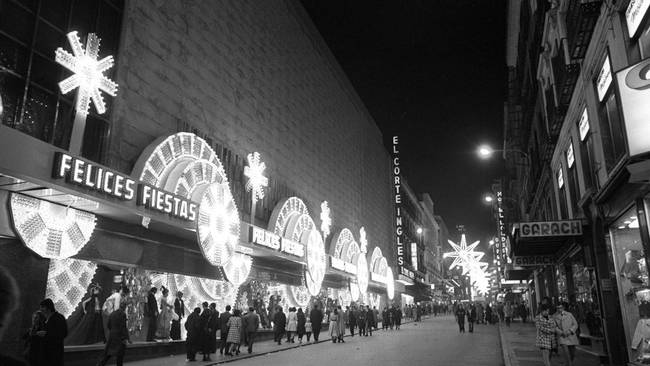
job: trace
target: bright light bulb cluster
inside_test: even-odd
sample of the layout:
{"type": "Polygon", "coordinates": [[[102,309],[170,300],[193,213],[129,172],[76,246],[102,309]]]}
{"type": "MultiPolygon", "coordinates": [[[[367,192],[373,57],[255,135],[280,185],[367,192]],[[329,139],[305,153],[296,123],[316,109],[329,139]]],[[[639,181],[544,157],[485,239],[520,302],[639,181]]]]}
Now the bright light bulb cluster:
{"type": "Polygon", "coordinates": [[[48,271],[46,290],[45,298],[51,298],[55,305],[55,309],[67,319],[73,313],[77,306],[86,294],[86,290],[90,284],[94,276],[97,269],[96,263],[88,261],[68,258],[66,259],[51,259],[48,271]]]}
{"type": "Polygon", "coordinates": [[[478,246],[479,242],[478,240],[470,245],[467,245],[465,234],[461,236],[460,246],[449,240],[449,243],[455,251],[446,253],[442,256],[445,258],[455,258],[450,267],[450,269],[461,267],[464,275],[469,274],[472,286],[477,292],[486,293],[489,287],[486,271],[488,264],[479,260],[484,256],[483,252],[473,250],[478,246]]]}
{"type": "Polygon", "coordinates": [[[307,270],[305,273],[305,283],[309,293],[313,296],[318,296],[320,292],[323,280],[325,275],[327,262],[324,244],[320,233],[316,230],[312,230],[307,233],[303,234],[303,236],[307,236],[306,243],[306,254],[307,270]]]}
{"type": "Polygon", "coordinates": [[[354,237],[352,233],[348,228],[344,228],[337,234],[333,240],[335,244],[334,247],[334,251],[332,254],[332,256],[339,259],[343,259],[344,257],[343,251],[346,246],[349,242],[354,241],[354,237]]]}
{"type": "Polygon", "coordinates": [[[367,253],[367,247],[368,245],[366,231],[364,227],[361,227],[360,230],[360,240],[359,238],[360,245],[360,249],[363,254],[367,253]]]}
{"type": "Polygon", "coordinates": [[[302,285],[303,286],[287,286],[288,291],[285,292],[292,294],[292,299],[291,303],[295,306],[300,307],[305,307],[308,305],[312,295],[309,290],[306,286],[302,285]]]}
{"type": "Polygon", "coordinates": [[[260,161],[260,154],[257,152],[247,154],[248,166],[245,166],[244,170],[244,174],[248,179],[246,186],[246,190],[252,192],[252,198],[253,204],[258,200],[264,199],[264,188],[268,186],[268,178],[264,176],[264,171],[266,167],[265,163],[260,161]]]}
{"type": "Polygon", "coordinates": [[[390,267],[387,267],[386,273],[387,285],[387,295],[389,300],[393,300],[395,292],[394,282],[394,278],[392,270],[390,267]]]}
{"type": "Polygon", "coordinates": [[[197,231],[200,247],[204,256],[212,265],[219,266],[224,266],[234,254],[239,244],[240,221],[236,205],[229,188],[227,184],[223,183],[212,183],[205,191],[201,200],[197,221],[197,231]]]}
{"type": "Polygon", "coordinates": [[[369,282],[369,277],[368,264],[364,253],[362,252],[358,254],[357,265],[357,281],[360,293],[365,294],[367,290],[369,282]]]}
{"type": "Polygon", "coordinates": [[[320,214],[321,224],[320,228],[322,232],[325,239],[330,235],[330,230],[332,222],[330,215],[330,209],[327,201],[323,201],[321,204],[321,212],[320,214]]]}
{"type": "Polygon", "coordinates": [[[230,282],[236,287],[238,287],[246,281],[250,273],[252,265],[252,258],[247,255],[239,253],[234,253],[229,260],[223,267],[223,269],[229,282],[230,282]]]}
{"type": "Polygon", "coordinates": [[[63,95],[79,87],[77,98],[76,112],[84,116],[88,113],[91,100],[92,100],[98,113],[103,114],[106,110],[106,106],[101,93],[101,90],[114,97],[117,93],[118,85],[104,75],[105,71],[111,68],[114,64],[113,56],[108,56],[98,61],[100,39],[93,33],[88,34],[85,50],[76,31],[66,34],[73,53],[72,54],[60,47],[55,50],[55,61],[69,70],[74,74],[58,84],[63,95]]]}
{"type": "Polygon", "coordinates": [[[15,228],[24,244],[43,258],[60,259],[68,258],[77,254],[88,242],[94,230],[96,218],[94,214],[63,206],[20,194],[12,193],[11,198],[11,210],[15,228]]]}

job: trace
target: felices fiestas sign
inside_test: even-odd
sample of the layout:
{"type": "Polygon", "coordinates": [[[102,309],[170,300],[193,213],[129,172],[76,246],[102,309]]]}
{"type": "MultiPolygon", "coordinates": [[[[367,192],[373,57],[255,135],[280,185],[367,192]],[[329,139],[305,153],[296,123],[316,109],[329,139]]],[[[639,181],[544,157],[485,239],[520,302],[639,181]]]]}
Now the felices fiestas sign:
{"type": "Polygon", "coordinates": [[[553,265],[555,261],[553,256],[545,255],[540,255],[538,256],[514,256],[513,261],[514,267],[540,266],[544,266],[553,265]]]}
{"type": "Polygon", "coordinates": [[[197,204],[187,199],[146,184],[137,182],[128,176],[88,161],[58,151],[55,155],[53,171],[53,177],[57,179],[64,179],[69,183],[116,198],[126,201],[136,200],[136,204],[183,220],[195,221],[197,211],[197,204]]]}
{"type": "Polygon", "coordinates": [[[276,234],[257,227],[251,226],[249,230],[249,239],[251,243],[262,246],[288,254],[298,257],[303,258],[305,254],[305,247],[303,244],[281,237],[276,234]]]}
{"type": "Polygon", "coordinates": [[[345,272],[351,274],[356,275],[357,273],[357,266],[354,264],[335,257],[330,257],[330,263],[331,267],[345,272]]]}
{"type": "Polygon", "coordinates": [[[577,236],[582,235],[582,222],[579,220],[566,220],[564,221],[532,222],[528,222],[520,223],[520,235],[522,238],[527,237],[541,237],[564,236],[577,236]]]}

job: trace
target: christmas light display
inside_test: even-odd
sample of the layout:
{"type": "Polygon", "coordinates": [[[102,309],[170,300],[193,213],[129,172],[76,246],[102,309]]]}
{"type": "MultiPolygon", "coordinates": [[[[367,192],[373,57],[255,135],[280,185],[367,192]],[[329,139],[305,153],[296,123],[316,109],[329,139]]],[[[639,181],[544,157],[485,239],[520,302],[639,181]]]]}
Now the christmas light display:
{"type": "Polygon", "coordinates": [[[247,154],[248,166],[245,166],[244,170],[244,174],[248,179],[246,186],[246,190],[251,191],[253,206],[257,200],[261,200],[264,196],[264,187],[268,187],[268,178],[264,176],[264,171],[266,167],[265,163],[260,161],[260,154],[257,152],[247,154]]]}
{"type": "Polygon", "coordinates": [[[216,266],[224,266],[233,256],[239,243],[240,222],[236,205],[227,184],[221,183],[213,183],[205,191],[199,207],[199,212],[197,222],[197,231],[200,247],[205,258],[212,264],[216,266]]]}
{"type": "Polygon", "coordinates": [[[365,294],[367,290],[369,282],[369,276],[368,265],[364,252],[359,252],[357,260],[357,281],[359,288],[360,293],[365,294]]]}
{"type": "Polygon", "coordinates": [[[367,253],[367,247],[368,245],[366,232],[364,227],[361,227],[360,230],[360,237],[359,241],[360,245],[360,249],[363,254],[367,253]]]}
{"type": "Polygon", "coordinates": [[[332,256],[339,259],[343,259],[344,255],[343,256],[343,251],[347,244],[354,241],[354,237],[352,233],[348,228],[344,228],[331,240],[334,244],[332,256]]]}
{"type": "Polygon", "coordinates": [[[239,253],[234,253],[230,258],[228,262],[227,261],[223,267],[223,269],[229,282],[231,282],[235,287],[239,287],[243,283],[245,282],[249,275],[251,270],[252,262],[252,258],[247,255],[239,253]]]}
{"type": "Polygon", "coordinates": [[[66,259],[51,259],[50,262],[48,272],[45,298],[50,298],[54,303],[57,311],[67,318],[73,313],[77,306],[86,294],[88,286],[89,286],[97,269],[96,263],[88,261],[68,258],[66,259]]]}
{"type": "Polygon", "coordinates": [[[386,271],[387,287],[387,296],[389,300],[392,300],[394,297],[395,292],[394,294],[395,289],[394,286],[394,278],[392,270],[389,266],[386,271]]]}
{"type": "Polygon", "coordinates": [[[321,214],[320,212],[321,225],[320,227],[323,234],[324,239],[325,239],[329,236],[330,232],[331,225],[332,223],[330,215],[330,209],[327,201],[323,201],[321,204],[321,214]]]}
{"type": "Polygon", "coordinates": [[[85,50],[76,31],[66,34],[73,53],[72,54],[60,47],[55,50],[55,61],[74,73],[73,75],[60,82],[59,86],[62,94],[66,94],[77,88],[79,89],[77,97],[76,109],[77,113],[85,116],[88,112],[91,99],[92,100],[98,113],[102,114],[106,112],[106,106],[100,91],[103,91],[112,96],[116,96],[118,85],[104,75],[105,71],[111,68],[114,64],[113,56],[108,56],[100,60],[97,59],[99,52],[100,39],[93,33],[88,34],[85,50]]]}
{"type": "Polygon", "coordinates": [[[455,258],[450,267],[450,269],[461,267],[464,275],[469,274],[473,290],[484,293],[486,293],[489,287],[486,270],[488,264],[484,262],[480,262],[480,259],[484,256],[484,252],[479,252],[474,250],[478,245],[480,241],[477,241],[468,246],[466,241],[466,237],[462,233],[460,244],[458,245],[450,240],[448,241],[454,251],[452,252],[444,253],[443,258],[455,258]]]}
{"type": "Polygon", "coordinates": [[[312,230],[304,233],[302,242],[306,242],[306,254],[307,270],[305,273],[305,285],[311,295],[316,296],[320,293],[322,282],[324,278],[326,270],[326,262],[327,258],[323,241],[320,233],[316,230],[312,230]]]}
{"type": "Polygon", "coordinates": [[[20,194],[11,193],[11,210],[15,229],[25,245],[43,258],[58,259],[64,259],[76,255],[85,245],[89,240],[94,230],[96,218],[93,214],[63,206],[20,194]]]}

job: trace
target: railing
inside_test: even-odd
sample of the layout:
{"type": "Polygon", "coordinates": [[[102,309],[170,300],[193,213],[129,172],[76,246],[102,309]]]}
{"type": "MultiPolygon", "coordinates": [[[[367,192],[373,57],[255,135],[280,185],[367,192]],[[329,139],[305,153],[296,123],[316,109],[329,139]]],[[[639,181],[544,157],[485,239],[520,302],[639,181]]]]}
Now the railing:
{"type": "Polygon", "coordinates": [[[572,59],[580,59],[584,58],[588,46],[596,23],[601,11],[602,0],[570,0],[566,16],[566,26],[568,38],[569,54],[572,59]]]}

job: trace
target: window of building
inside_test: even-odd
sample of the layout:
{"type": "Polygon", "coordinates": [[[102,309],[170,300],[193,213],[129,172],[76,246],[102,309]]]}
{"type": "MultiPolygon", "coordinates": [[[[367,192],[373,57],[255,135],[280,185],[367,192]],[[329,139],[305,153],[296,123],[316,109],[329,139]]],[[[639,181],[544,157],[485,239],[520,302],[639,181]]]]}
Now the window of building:
{"type": "Polygon", "coordinates": [[[589,117],[586,107],[585,107],[578,122],[578,128],[580,141],[578,150],[581,158],[581,166],[583,178],[584,178],[585,190],[588,190],[594,187],[594,182],[598,182],[595,176],[594,176],[596,169],[593,169],[594,160],[593,145],[593,138],[591,132],[589,117]]]}
{"type": "Polygon", "coordinates": [[[577,170],[575,162],[573,143],[571,141],[566,153],[567,169],[568,184],[569,192],[569,200],[572,209],[573,217],[577,217],[579,210],[578,203],[580,198],[578,182],[577,170]]]}
{"type": "Polygon", "coordinates": [[[557,182],[559,194],[558,198],[560,207],[560,219],[565,219],[569,217],[568,210],[567,200],[566,185],[564,181],[564,176],[562,167],[560,166],[557,171],[557,182]]]}
{"type": "Polygon", "coordinates": [[[626,151],[624,133],[624,129],[617,100],[612,85],[612,72],[609,57],[608,55],[604,61],[600,72],[595,83],[597,94],[599,101],[599,119],[600,133],[605,160],[605,166],[608,173],[612,170],[624,155],[626,151]]]}
{"type": "MultiPolygon", "coordinates": [[[[68,147],[74,116],[73,107],[75,91],[62,96],[57,83],[71,74],[53,61],[55,50],[59,47],[69,49],[66,33],[76,30],[82,38],[95,31],[101,39],[100,56],[117,54],[124,4],[121,0],[65,1],[26,1],[0,0],[0,88],[4,109],[2,123],[34,137],[64,149],[68,147]]],[[[110,129],[111,98],[105,98],[107,113],[98,116],[92,105],[87,119],[82,156],[97,161],[101,160],[106,138],[110,129]]],[[[105,72],[108,77],[114,79],[114,68],[105,72]]]]}

